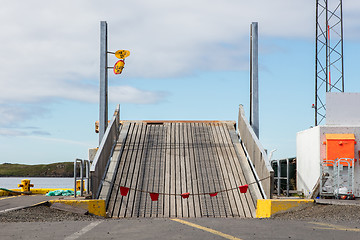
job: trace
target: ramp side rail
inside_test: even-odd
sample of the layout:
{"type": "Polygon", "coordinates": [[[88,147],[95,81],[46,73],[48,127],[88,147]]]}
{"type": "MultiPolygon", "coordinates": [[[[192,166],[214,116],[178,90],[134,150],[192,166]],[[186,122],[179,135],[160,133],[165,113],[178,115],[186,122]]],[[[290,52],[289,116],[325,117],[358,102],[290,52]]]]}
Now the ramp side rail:
{"type": "Polygon", "coordinates": [[[263,180],[258,184],[261,184],[264,190],[265,194],[264,198],[272,198],[273,193],[274,189],[274,172],[272,168],[266,152],[255,133],[250,124],[245,116],[245,112],[243,106],[244,105],[239,105],[239,111],[237,129],[242,143],[245,148],[247,153],[248,153],[248,157],[251,163],[254,167],[258,178],[263,180]]]}
{"type": "Polygon", "coordinates": [[[89,174],[90,172],[90,161],[88,160],[79,159],[75,159],[74,164],[74,196],[76,199],[77,195],[77,182],[79,179],[80,183],[80,196],[83,196],[84,188],[83,190],[84,184],[84,177],[86,181],[86,193],[89,194],[90,188],[89,174]],[[80,168],[79,175],[81,176],[77,176],[77,166],[80,165],[79,168],[80,168]],[[84,168],[85,170],[85,178],[84,175],[84,168]]]}
{"type": "Polygon", "coordinates": [[[100,189],[103,177],[106,171],[110,158],[111,158],[114,146],[118,138],[119,134],[120,118],[119,120],[120,107],[118,104],[113,116],[111,121],[106,129],[104,136],[100,144],[98,151],[97,151],[90,169],[91,189],[92,194],[93,198],[96,198],[100,189]]]}

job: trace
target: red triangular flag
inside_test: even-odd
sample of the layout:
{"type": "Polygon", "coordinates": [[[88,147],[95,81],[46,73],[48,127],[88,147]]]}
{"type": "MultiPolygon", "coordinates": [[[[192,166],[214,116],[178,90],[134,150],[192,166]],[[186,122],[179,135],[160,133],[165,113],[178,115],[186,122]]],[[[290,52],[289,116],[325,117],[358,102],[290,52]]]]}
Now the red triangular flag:
{"type": "Polygon", "coordinates": [[[128,194],[129,190],[129,188],[120,186],[120,192],[122,196],[126,196],[128,194]]]}
{"type": "Polygon", "coordinates": [[[248,188],[248,187],[247,183],[246,185],[239,186],[240,192],[242,193],[246,193],[248,188]]]}
{"type": "Polygon", "coordinates": [[[209,193],[210,197],[214,197],[217,196],[218,193],[216,192],[214,193],[209,193]]]}
{"type": "Polygon", "coordinates": [[[185,198],[184,199],[189,197],[190,193],[184,193],[180,195],[183,197],[181,198],[185,198]]]}
{"type": "Polygon", "coordinates": [[[159,193],[149,193],[152,201],[157,201],[159,196],[159,193]]]}

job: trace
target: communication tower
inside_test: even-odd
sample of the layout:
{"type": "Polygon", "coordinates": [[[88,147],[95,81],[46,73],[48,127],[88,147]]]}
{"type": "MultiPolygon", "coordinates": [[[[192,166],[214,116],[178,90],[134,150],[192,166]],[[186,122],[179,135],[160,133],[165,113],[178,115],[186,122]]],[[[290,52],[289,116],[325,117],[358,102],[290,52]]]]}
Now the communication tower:
{"type": "Polygon", "coordinates": [[[315,126],[322,124],[326,117],[326,92],[344,92],[344,72],[343,49],[343,25],[342,0],[316,0],[316,46],[315,69],[315,102],[313,106],[315,110],[315,126]]]}

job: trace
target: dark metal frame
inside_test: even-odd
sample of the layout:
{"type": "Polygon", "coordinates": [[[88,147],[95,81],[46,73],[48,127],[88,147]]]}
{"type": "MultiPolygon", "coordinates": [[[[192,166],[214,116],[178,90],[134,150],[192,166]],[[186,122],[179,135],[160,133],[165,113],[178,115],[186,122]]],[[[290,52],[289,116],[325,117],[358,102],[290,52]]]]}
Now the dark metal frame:
{"type": "Polygon", "coordinates": [[[343,48],[343,25],[342,0],[316,0],[316,46],[315,69],[315,103],[313,106],[315,109],[315,126],[321,124],[326,117],[326,92],[344,92],[344,71],[343,48]],[[329,6],[329,1],[332,4],[329,6]]]}

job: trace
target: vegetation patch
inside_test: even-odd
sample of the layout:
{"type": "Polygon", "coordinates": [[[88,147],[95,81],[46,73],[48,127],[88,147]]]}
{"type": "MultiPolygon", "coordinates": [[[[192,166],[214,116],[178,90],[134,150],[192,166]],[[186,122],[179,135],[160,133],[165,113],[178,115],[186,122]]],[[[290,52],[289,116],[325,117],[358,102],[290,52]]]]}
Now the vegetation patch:
{"type": "Polygon", "coordinates": [[[61,162],[60,163],[44,164],[34,165],[16,164],[12,164],[8,163],[0,164],[0,177],[74,177],[74,162],[61,162]]]}

